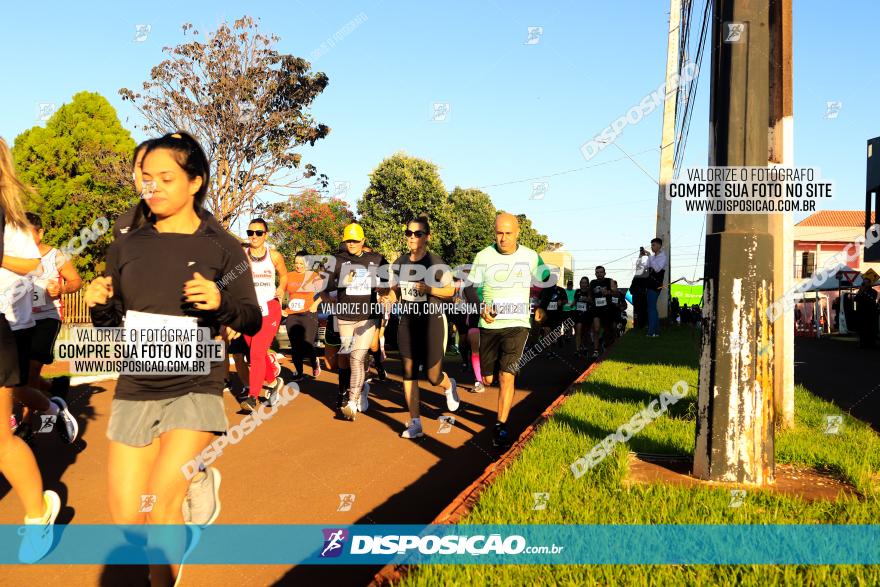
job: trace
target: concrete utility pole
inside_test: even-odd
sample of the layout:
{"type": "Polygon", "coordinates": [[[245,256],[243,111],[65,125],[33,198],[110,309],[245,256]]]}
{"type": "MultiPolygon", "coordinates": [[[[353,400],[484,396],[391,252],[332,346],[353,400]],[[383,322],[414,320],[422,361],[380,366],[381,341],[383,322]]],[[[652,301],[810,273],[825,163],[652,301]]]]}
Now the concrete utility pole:
{"type": "MultiPolygon", "coordinates": [[[[773,241],[768,214],[715,214],[707,218],[702,345],[700,366],[694,474],[703,479],[761,485],[774,482],[774,414],[773,327],[765,311],[774,299],[773,241]]],[[[712,69],[710,104],[710,166],[767,166],[770,110],[770,8],[773,0],[713,0],[712,69]]]]}
{"type": "MultiPolygon", "coordinates": [[[[769,160],[771,164],[790,166],[794,165],[793,146],[793,123],[792,0],[776,0],[771,3],[770,22],[771,44],[771,75],[770,79],[771,99],[769,160]]],[[[778,428],[791,428],[794,424],[794,313],[790,311],[782,314],[774,323],[774,340],[773,344],[776,423],[778,428]]],[[[793,284],[794,240],[792,213],[771,214],[771,232],[774,238],[774,280],[777,292],[787,292],[793,284]]]]}
{"type": "Polygon", "coordinates": [[[658,300],[658,314],[660,318],[668,317],[669,299],[669,285],[671,273],[671,202],[665,198],[668,183],[673,179],[674,163],[675,129],[676,108],[678,92],[678,84],[673,84],[673,80],[677,79],[679,60],[681,5],[681,0],[670,0],[670,11],[666,69],[666,79],[660,161],[660,170],[656,227],[656,236],[663,240],[663,250],[666,252],[669,264],[665,273],[664,282],[665,287],[661,290],[658,300]]]}

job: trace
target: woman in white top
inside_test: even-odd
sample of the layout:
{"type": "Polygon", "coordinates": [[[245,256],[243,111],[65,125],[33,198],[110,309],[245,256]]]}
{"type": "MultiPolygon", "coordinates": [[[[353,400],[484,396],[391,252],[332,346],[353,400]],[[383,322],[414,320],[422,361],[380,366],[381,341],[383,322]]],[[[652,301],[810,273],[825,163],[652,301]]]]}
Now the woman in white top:
{"type": "Polygon", "coordinates": [[[25,509],[23,540],[18,556],[22,562],[33,563],[44,557],[53,545],[53,525],[62,505],[57,493],[50,490],[44,491],[40,472],[30,448],[19,438],[14,436],[8,424],[12,411],[12,388],[20,382],[22,376],[15,342],[7,318],[11,315],[30,311],[31,298],[22,294],[28,289],[18,286],[23,276],[39,267],[39,252],[27,229],[27,223],[22,204],[22,197],[26,188],[16,177],[11,153],[5,141],[0,137],[0,214],[3,248],[0,269],[0,370],[0,470],[17,494],[25,509]]]}

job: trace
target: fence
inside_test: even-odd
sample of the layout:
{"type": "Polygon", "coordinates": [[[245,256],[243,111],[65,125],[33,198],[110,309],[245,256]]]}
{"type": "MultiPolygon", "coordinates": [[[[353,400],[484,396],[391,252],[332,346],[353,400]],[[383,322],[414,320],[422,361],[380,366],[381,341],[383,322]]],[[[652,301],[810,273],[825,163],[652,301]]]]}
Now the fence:
{"type": "Polygon", "coordinates": [[[62,294],[63,320],[65,324],[75,324],[90,323],[91,321],[89,310],[84,300],[84,292],[85,288],[82,288],[73,294],[62,294]]]}

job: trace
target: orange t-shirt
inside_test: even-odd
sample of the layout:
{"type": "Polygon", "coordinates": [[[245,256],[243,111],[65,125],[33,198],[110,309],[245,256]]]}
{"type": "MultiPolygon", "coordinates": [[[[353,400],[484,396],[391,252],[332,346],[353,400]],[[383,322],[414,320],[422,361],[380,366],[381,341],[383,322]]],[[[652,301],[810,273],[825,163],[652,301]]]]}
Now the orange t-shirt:
{"type": "Polygon", "coordinates": [[[291,313],[298,314],[308,312],[315,298],[315,294],[320,284],[320,275],[312,271],[307,271],[303,273],[298,273],[294,271],[287,274],[287,291],[289,296],[288,309],[291,313]]]}

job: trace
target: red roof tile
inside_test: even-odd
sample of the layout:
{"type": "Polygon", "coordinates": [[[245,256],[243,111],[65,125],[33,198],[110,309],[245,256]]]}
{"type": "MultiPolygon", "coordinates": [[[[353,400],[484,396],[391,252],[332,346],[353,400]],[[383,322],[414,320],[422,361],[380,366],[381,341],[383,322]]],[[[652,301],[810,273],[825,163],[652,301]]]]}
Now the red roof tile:
{"type": "MultiPolygon", "coordinates": [[[[797,226],[836,227],[864,227],[864,220],[865,214],[864,210],[826,210],[812,214],[797,224],[797,226]]],[[[872,212],[872,223],[874,223],[876,214],[872,212]]]]}

